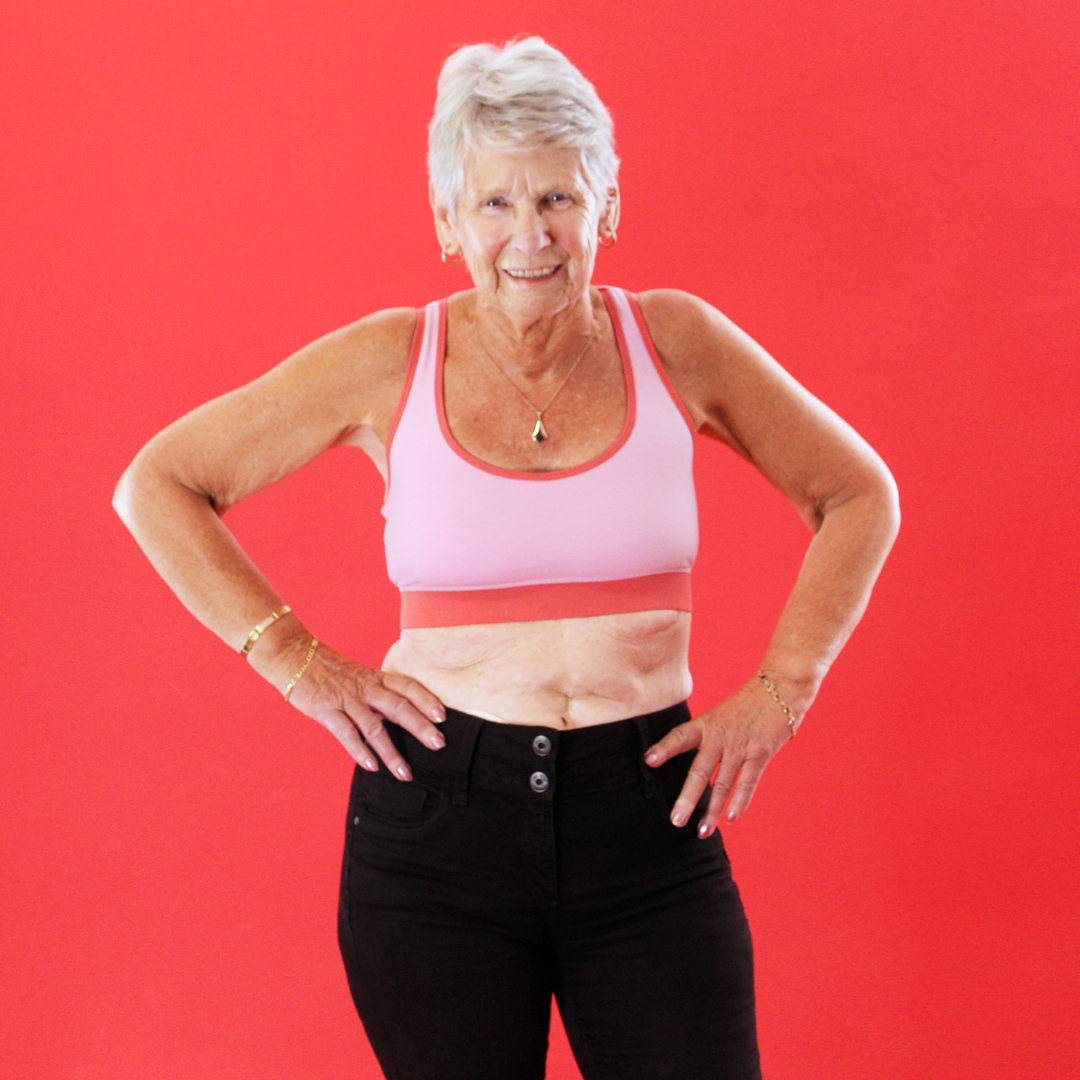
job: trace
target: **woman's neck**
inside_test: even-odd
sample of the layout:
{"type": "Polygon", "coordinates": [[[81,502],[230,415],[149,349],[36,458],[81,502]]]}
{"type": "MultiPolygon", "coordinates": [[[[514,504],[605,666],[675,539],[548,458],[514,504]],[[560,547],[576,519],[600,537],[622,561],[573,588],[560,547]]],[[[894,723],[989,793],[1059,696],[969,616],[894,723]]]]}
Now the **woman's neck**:
{"type": "Polygon", "coordinates": [[[462,329],[475,340],[480,349],[485,350],[503,366],[512,368],[527,378],[536,378],[561,366],[581,353],[590,341],[600,336],[603,324],[602,300],[590,288],[574,303],[557,312],[528,316],[506,312],[497,305],[483,303],[475,293],[464,311],[466,321],[462,329]]]}

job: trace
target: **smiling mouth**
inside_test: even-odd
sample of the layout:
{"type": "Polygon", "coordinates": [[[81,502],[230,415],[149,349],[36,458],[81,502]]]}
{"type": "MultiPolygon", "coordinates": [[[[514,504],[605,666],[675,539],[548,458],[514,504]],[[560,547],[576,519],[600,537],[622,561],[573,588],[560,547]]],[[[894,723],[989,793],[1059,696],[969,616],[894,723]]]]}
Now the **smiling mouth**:
{"type": "Polygon", "coordinates": [[[521,280],[538,279],[549,277],[555,274],[560,268],[561,264],[552,267],[537,269],[514,269],[504,268],[504,272],[510,277],[521,280]]]}

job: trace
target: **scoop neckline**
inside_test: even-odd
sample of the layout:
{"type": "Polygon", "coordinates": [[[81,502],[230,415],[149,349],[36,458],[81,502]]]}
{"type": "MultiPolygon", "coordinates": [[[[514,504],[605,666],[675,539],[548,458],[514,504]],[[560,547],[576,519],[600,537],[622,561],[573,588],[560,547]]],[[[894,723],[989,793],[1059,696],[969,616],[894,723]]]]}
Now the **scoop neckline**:
{"type": "Polygon", "coordinates": [[[507,478],[544,481],[569,477],[594,469],[613,456],[624,446],[633,430],[636,419],[636,392],[630,355],[622,325],[608,287],[601,285],[600,290],[615,332],[616,344],[622,365],[626,395],[626,413],[623,428],[615,441],[593,458],[573,467],[548,471],[516,470],[488,463],[477,457],[459,443],[451,430],[446,416],[444,392],[444,373],[448,320],[446,299],[440,300],[438,308],[437,349],[435,373],[436,411],[441,432],[447,445],[466,462],[484,471],[507,478]]]}

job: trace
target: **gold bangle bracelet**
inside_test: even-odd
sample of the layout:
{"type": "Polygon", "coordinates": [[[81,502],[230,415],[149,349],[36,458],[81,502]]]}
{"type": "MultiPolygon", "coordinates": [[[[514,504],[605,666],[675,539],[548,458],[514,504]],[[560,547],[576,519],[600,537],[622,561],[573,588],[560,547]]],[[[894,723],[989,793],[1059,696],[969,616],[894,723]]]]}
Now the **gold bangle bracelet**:
{"type": "Polygon", "coordinates": [[[766,690],[781,707],[787,717],[787,722],[791,732],[791,737],[794,738],[797,733],[796,723],[792,709],[782,698],[777,690],[775,685],[768,677],[764,671],[759,669],[755,676],[763,682],[766,690]]]}
{"type": "Polygon", "coordinates": [[[291,608],[287,604],[283,606],[256,625],[248,635],[240,651],[240,655],[246,657],[256,642],[267,629],[285,615],[291,612],[291,608]]]}
{"type": "Polygon", "coordinates": [[[284,698],[287,703],[294,688],[308,668],[313,658],[319,644],[318,638],[313,637],[311,644],[305,657],[299,669],[286,688],[284,692],[284,698]]]}

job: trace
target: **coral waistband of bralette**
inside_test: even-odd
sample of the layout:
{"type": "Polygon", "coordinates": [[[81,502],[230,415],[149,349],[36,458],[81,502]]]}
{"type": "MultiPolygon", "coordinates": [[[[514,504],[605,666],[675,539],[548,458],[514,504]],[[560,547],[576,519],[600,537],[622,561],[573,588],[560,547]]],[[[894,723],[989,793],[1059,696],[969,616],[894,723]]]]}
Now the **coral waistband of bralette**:
{"type": "Polygon", "coordinates": [[[541,584],[485,589],[401,592],[401,628],[441,627],[571,618],[652,610],[691,610],[690,573],[678,571],[617,580],[541,584]]]}

